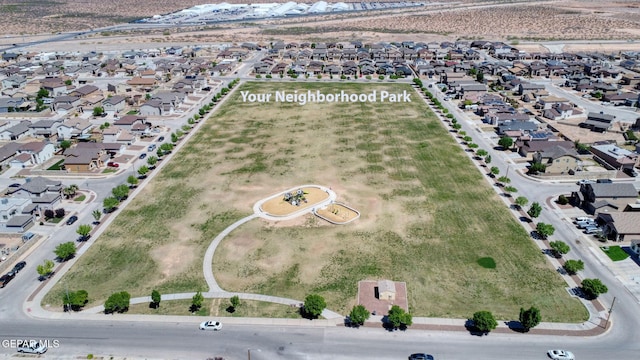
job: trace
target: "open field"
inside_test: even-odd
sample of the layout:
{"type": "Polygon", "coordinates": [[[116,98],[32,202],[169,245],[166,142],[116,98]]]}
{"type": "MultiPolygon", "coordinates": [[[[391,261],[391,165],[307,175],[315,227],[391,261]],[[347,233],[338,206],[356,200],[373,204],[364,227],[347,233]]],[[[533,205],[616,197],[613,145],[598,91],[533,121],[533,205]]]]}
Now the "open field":
{"type": "MultiPolygon", "coordinates": [[[[407,10],[337,14],[298,18],[219,24],[203,27],[135,32],[113,39],[100,35],[80,40],[81,43],[101,45],[100,49],[109,49],[108,44],[115,41],[123,47],[130,43],[169,43],[210,42],[212,35],[218,41],[240,42],[244,41],[267,42],[279,39],[286,41],[401,41],[405,40],[426,41],[453,41],[457,39],[480,39],[509,41],[514,43],[526,40],[623,40],[640,39],[640,5],[634,1],[576,1],[572,0],[552,1],[528,1],[524,2],[463,0],[453,2],[458,4],[407,10]]],[[[0,8],[11,14],[0,26],[0,33],[17,35],[23,38],[23,34],[54,33],[59,31],[86,30],[131,21],[131,8],[135,6],[137,18],[168,13],[204,2],[191,0],[147,2],[143,4],[129,0],[105,2],[69,0],[63,3],[46,1],[24,4],[0,0],[0,8]]],[[[4,39],[7,44],[21,42],[19,38],[4,39]]],[[[582,44],[580,51],[589,51],[591,44],[582,44]]],[[[243,0],[230,0],[229,3],[247,3],[243,0]]],[[[264,1],[259,2],[287,2],[283,0],[264,1]]],[[[634,44],[623,44],[625,49],[634,44]]],[[[443,4],[449,0],[439,0],[443,4]]]]}
{"type": "MultiPolygon", "coordinates": [[[[309,104],[301,106],[291,104],[227,103],[208,124],[209,132],[230,140],[222,151],[235,155],[227,159],[241,169],[253,169],[236,175],[233,182],[240,185],[244,182],[258,193],[269,193],[269,188],[286,188],[299,183],[315,183],[329,186],[352,207],[360,209],[362,218],[346,226],[330,226],[310,215],[304,220],[278,223],[248,222],[224,239],[216,252],[213,265],[217,280],[226,290],[262,293],[301,299],[313,291],[325,296],[331,309],[345,313],[354,304],[358,280],[385,278],[408,282],[410,307],[415,315],[464,317],[478,309],[489,309],[502,318],[515,318],[520,307],[534,304],[542,309],[546,320],[581,321],[587,315],[579,302],[566,296],[563,283],[493,191],[425,105],[414,95],[412,104],[309,104]],[[496,269],[484,269],[477,264],[478,259],[490,255],[495,259],[496,269]],[[256,148],[262,149],[259,155],[249,156],[256,148]]],[[[344,89],[352,94],[373,89],[399,91],[408,87],[403,85],[326,84],[294,84],[297,91],[322,89],[326,94],[344,89]]],[[[249,83],[240,89],[254,93],[268,93],[278,89],[278,84],[249,83]]]]}
{"type": "MultiPolygon", "coordinates": [[[[66,284],[70,290],[88,290],[91,306],[101,304],[112,292],[126,290],[133,296],[146,296],[155,288],[164,294],[207,289],[201,272],[204,250],[212,239],[228,225],[249,213],[255,201],[298,184],[314,183],[332,187],[339,199],[362,212],[359,221],[343,226],[330,225],[310,214],[300,219],[272,223],[256,219],[240,227],[223,240],[215,255],[213,266],[217,281],[225,290],[261,293],[299,299],[314,291],[326,297],[330,309],[345,313],[354,305],[358,280],[386,278],[407,282],[411,312],[417,316],[467,317],[477,310],[491,310],[498,318],[511,319],[517,317],[520,306],[539,306],[546,321],[583,321],[587,311],[564,291],[564,283],[462,151],[415,92],[412,103],[360,103],[308,104],[242,103],[239,91],[205,123],[195,136],[127,208],[43,301],[57,305],[66,284]],[[482,268],[476,261],[490,255],[496,262],[495,270],[482,268]]],[[[283,88],[301,91],[367,93],[372,90],[412,91],[408,85],[392,84],[247,83],[240,90],[266,94],[283,88]]]]}

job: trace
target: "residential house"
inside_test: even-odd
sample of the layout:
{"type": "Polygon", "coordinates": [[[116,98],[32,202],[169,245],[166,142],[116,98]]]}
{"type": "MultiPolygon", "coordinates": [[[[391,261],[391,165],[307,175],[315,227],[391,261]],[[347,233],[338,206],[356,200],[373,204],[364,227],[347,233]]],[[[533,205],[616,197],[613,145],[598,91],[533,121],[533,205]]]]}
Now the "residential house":
{"type": "Polygon", "coordinates": [[[40,87],[48,91],[50,97],[54,97],[66,94],[67,92],[67,86],[61,78],[55,77],[40,79],[40,87]]]}
{"type": "Polygon", "coordinates": [[[11,98],[13,97],[0,97],[0,113],[5,113],[17,111],[21,111],[21,110],[28,106],[29,103],[25,102],[25,99],[21,97],[11,98]]]}
{"type": "Polygon", "coordinates": [[[103,108],[105,112],[111,114],[118,113],[125,110],[126,104],[126,97],[121,95],[117,95],[109,97],[103,101],[103,108]]]}
{"type": "Polygon", "coordinates": [[[131,129],[135,124],[139,123],[143,124],[146,123],[146,118],[142,116],[134,115],[125,115],[119,119],[114,122],[113,125],[120,127],[126,130],[131,130],[131,129]]]}
{"type": "Polygon", "coordinates": [[[35,204],[39,206],[43,209],[52,209],[60,203],[62,199],[61,193],[62,191],[62,183],[57,180],[53,180],[42,177],[36,177],[34,178],[27,178],[25,183],[21,185],[21,187],[12,192],[13,197],[21,197],[30,199],[35,204]]]}
{"type": "Polygon", "coordinates": [[[93,94],[97,94],[100,93],[100,89],[97,87],[93,85],[85,85],[83,86],[78,88],[70,92],[68,95],[83,98],[87,97],[93,94]]]}
{"type": "Polygon", "coordinates": [[[20,147],[17,151],[17,155],[23,154],[27,154],[30,158],[32,164],[44,164],[48,160],[52,158],[55,152],[55,146],[51,142],[45,141],[37,141],[25,143],[20,145],[20,147]]]}
{"type": "Polygon", "coordinates": [[[82,99],[76,96],[61,95],[54,97],[52,107],[55,112],[62,109],[66,109],[66,110],[79,107],[82,103],[82,99]]]}
{"type": "Polygon", "coordinates": [[[43,138],[48,139],[52,137],[55,138],[57,135],[57,127],[63,123],[59,120],[41,120],[31,124],[29,127],[29,132],[32,137],[39,138],[43,138]]]}
{"type": "Polygon", "coordinates": [[[163,110],[162,101],[158,99],[152,99],[147,101],[141,105],[139,111],[140,115],[145,116],[159,116],[163,115],[163,110]]]}
{"type": "Polygon", "coordinates": [[[564,119],[574,116],[582,114],[579,110],[574,107],[570,105],[565,103],[559,104],[554,104],[551,109],[545,110],[543,112],[543,117],[553,120],[557,120],[564,119]]]}
{"type": "Polygon", "coordinates": [[[18,150],[20,148],[21,144],[14,142],[10,142],[0,146],[0,169],[3,169],[7,167],[12,159],[15,157],[18,150]]]}
{"type": "Polygon", "coordinates": [[[531,139],[521,141],[521,142],[516,144],[518,152],[521,156],[530,158],[536,153],[543,153],[551,150],[556,147],[561,147],[568,150],[574,149],[574,143],[570,141],[559,141],[537,140],[533,137],[529,138],[531,139]]]}
{"type": "Polygon", "coordinates": [[[545,90],[545,86],[541,84],[526,83],[522,82],[521,82],[518,87],[518,95],[522,95],[527,92],[534,92],[543,91],[545,90]]]}
{"type": "Polygon", "coordinates": [[[567,143],[563,141],[535,141],[532,143],[543,143],[549,146],[544,149],[540,152],[535,153],[532,158],[534,162],[538,162],[546,165],[545,174],[572,174],[577,171],[582,167],[582,161],[572,144],[568,146],[555,145],[555,143],[567,143]]]}
{"type": "Polygon", "coordinates": [[[14,74],[2,79],[2,90],[7,89],[18,89],[22,88],[26,85],[27,81],[26,77],[21,75],[14,74]]]}
{"type": "Polygon", "coordinates": [[[582,122],[580,126],[589,128],[593,131],[605,132],[611,128],[615,116],[607,114],[590,112],[587,116],[587,120],[583,123],[582,122]]]}
{"type": "Polygon", "coordinates": [[[19,139],[28,135],[29,133],[31,122],[27,121],[22,121],[18,123],[1,131],[0,132],[0,140],[10,141],[19,139]]]}
{"type": "Polygon", "coordinates": [[[580,190],[572,194],[573,199],[589,213],[594,214],[597,212],[618,212],[625,208],[628,203],[635,203],[638,196],[638,192],[632,183],[593,183],[591,184],[585,184],[581,185],[580,190]]]}
{"type": "Polygon", "coordinates": [[[592,152],[596,161],[612,169],[622,170],[626,168],[634,168],[638,163],[638,154],[625,149],[621,148],[614,144],[604,144],[602,145],[594,145],[590,147],[590,151],[592,152]]]}
{"type": "Polygon", "coordinates": [[[0,197],[0,233],[22,233],[34,225],[34,219],[33,215],[24,212],[32,208],[32,203],[29,198],[9,197],[0,197]]]}
{"type": "Polygon", "coordinates": [[[528,133],[538,130],[538,126],[535,122],[529,121],[505,121],[503,124],[498,126],[498,134],[501,135],[505,133],[506,131],[519,130],[525,133],[530,132],[528,133]]]}
{"type": "Polygon", "coordinates": [[[87,140],[90,136],[93,125],[87,120],[81,119],[69,119],[59,125],[56,129],[58,136],[58,140],[68,140],[74,138],[87,140]]]}
{"type": "MultiPolygon", "coordinates": [[[[633,238],[637,239],[640,238],[640,212],[611,212],[607,213],[599,213],[596,220],[603,225],[603,234],[609,239],[615,241],[624,241],[633,238]]],[[[636,253],[640,253],[638,246],[639,242],[635,239],[636,253]]]]}
{"type": "Polygon", "coordinates": [[[104,143],[82,142],[77,144],[74,148],[68,149],[65,153],[64,167],[67,171],[75,173],[88,172],[104,167],[110,158],[110,156],[105,148],[104,143]]]}
{"type": "Polygon", "coordinates": [[[620,93],[612,93],[603,95],[602,101],[611,103],[616,106],[625,105],[629,106],[633,106],[638,103],[639,94],[630,92],[624,92],[620,93]]]}

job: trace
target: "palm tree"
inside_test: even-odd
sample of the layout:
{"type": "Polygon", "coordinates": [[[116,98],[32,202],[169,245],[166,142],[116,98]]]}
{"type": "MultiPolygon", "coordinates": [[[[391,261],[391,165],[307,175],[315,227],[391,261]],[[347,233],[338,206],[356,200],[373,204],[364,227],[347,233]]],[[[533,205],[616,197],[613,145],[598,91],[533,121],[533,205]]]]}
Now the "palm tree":
{"type": "Polygon", "coordinates": [[[75,196],[79,187],[75,183],[64,188],[63,191],[64,195],[68,198],[71,198],[75,196]]]}

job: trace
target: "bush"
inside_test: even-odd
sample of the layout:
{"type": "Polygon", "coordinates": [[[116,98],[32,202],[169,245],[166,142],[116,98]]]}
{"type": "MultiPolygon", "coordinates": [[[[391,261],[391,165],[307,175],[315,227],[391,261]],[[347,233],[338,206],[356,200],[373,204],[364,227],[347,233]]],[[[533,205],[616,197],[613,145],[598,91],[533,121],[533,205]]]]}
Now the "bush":
{"type": "Polygon", "coordinates": [[[54,217],[54,211],[50,209],[46,209],[44,212],[45,219],[50,219],[54,217]]]}
{"type": "Polygon", "coordinates": [[[491,312],[487,311],[479,311],[474,314],[472,320],[475,328],[479,331],[486,334],[497,327],[497,322],[491,312]]]}
{"type": "Polygon", "coordinates": [[[59,218],[63,218],[64,217],[66,212],[64,208],[59,208],[55,210],[55,217],[59,218]]]}
{"type": "Polygon", "coordinates": [[[303,315],[308,318],[313,319],[318,318],[326,307],[326,303],[325,299],[321,296],[316,294],[309,294],[305,299],[303,307],[303,315]]]}
{"type": "Polygon", "coordinates": [[[557,203],[561,205],[565,205],[569,203],[569,201],[565,195],[560,195],[558,198],[557,203]]]}
{"type": "Polygon", "coordinates": [[[130,304],[130,294],[125,291],[121,291],[123,292],[118,292],[111,295],[107,300],[104,305],[104,311],[106,314],[118,312],[118,313],[122,313],[127,311],[130,304]]]}
{"type": "Polygon", "coordinates": [[[541,321],[541,317],[539,309],[533,307],[529,308],[531,309],[526,310],[522,308],[520,310],[519,320],[526,332],[538,325],[541,321]]]}
{"type": "Polygon", "coordinates": [[[412,325],[412,315],[406,312],[401,308],[397,305],[393,305],[389,311],[387,318],[387,320],[391,326],[395,329],[396,328],[405,328],[408,326],[412,325]]]}
{"type": "Polygon", "coordinates": [[[349,322],[351,326],[358,327],[363,325],[366,320],[370,318],[370,312],[362,305],[355,305],[352,309],[349,315],[349,322]]]}

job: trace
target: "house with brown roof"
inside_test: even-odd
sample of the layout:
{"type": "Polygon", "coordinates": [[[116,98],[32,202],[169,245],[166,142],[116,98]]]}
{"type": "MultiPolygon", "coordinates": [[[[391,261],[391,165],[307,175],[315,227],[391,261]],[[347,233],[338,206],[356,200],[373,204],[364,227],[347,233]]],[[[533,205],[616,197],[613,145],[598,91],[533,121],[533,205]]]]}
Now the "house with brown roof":
{"type": "Polygon", "coordinates": [[[52,158],[55,152],[55,146],[51,143],[47,141],[43,140],[44,141],[37,141],[25,143],[20,145],[20,147],[17,151],[18,155],[22,154],[26,154],[30,159],[32,164],[44,164],[48,160],[52,158]]]}
{"type": "Polygon", "coordinates": [[[120,127],[126,130],[131,130],[134,124],[138,123],[142,123],[142,124],[146,123],[146,118],[142,116],[134,115],[127,115],[123,116],[112,124],[114,125],[120,127]]]}
{"type": "Polygon", "coordinates": [[[603,230],[604,235],[609,239],[615,241],[623,241],[631,239],[640,239],[640,212],[612,212],[610,213],[599,213],[596,220],[603,225],[604,223],[603,230]]]}
{"type": "Polygon", "coordinates": [[[106,150],[103,143],[86,142],[82,142],[77,144],[74,148],[68,149],[65,153],[64,167],[67,171],[76,173],[81,172],[88,172],[104,167],[110,158],[110,156],[106,150]]]}
{"type": "Polygon", "coordinates": [[[100,93],[100,89],[96,86],[92,85],[85,85],[83,86],[78,88],[70,92],[68,95],[72,96],[76,96],[82,98],[86,97],[92,94],[95,94],[100,93]]]}
{"type": "Polygon", "coordinates": [[[616,144],[604,144],[602,145],[594,145],[590,147],[590,151],[594,154],[594,159],[600,163],[612,169],[622,170],[626,168],[634,168],[638,163],[638,154],[617,146],[616,144]]]}
{"type": "Polygon", "coordinates": [[[534,153],[532,157],[534,162],[537,162],[545,165],[545,174],[571,174],[580,169],[583,163],[577,152],[573,147],[554,145],[556,143],[560,143],[563,141],[538,141],[538,143],[543,143],[551,145],[542,151],[534,153]]]}
{"type": "Polygon", "coordinates": [[[156,85],[158,81],[154,78],[144,77],[133,77],[133,78],[127,81],[127,84],[132,86],[145,87],[152,87],[156,85]]]}

